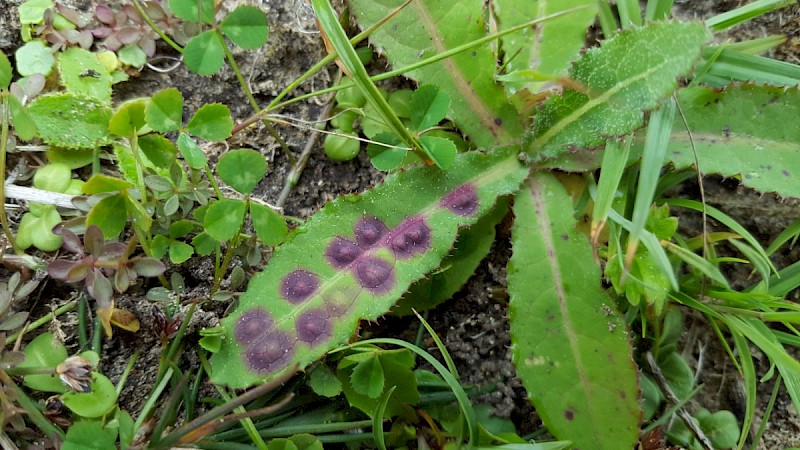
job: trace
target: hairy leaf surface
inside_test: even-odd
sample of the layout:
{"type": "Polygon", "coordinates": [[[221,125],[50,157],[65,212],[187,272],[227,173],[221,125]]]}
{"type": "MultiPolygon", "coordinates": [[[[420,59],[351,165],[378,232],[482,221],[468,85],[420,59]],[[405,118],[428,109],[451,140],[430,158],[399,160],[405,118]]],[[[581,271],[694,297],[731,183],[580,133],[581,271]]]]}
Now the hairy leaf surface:
{"type": "Polygon", "coordinates": [[[454,162],[452,171],[445,174],[433,167],[423,167],[389,176],[383,184],[363,194],[342,197],[329,204],[293,234],[287,243],[278,248],[264,271],[253,278],[234,313],[223,320],[226,336],[222,349],[212,358],[213,382],[239,388],[272,379],[289,371],[305,367],[352,336],[360,319],[373,320],[386,313],[412,283],[437,267],[453,246],[459,227],[472,224],[491,209],[498,196],[515,192],[528,170],[520,165],[513,149],[497,149],[492,155],[464,154],[454,162]]]}
{"type": "Polygon", "coordinates": [[[543,103],[536,115],[536,126],[526,149],[535,160],[553,158],[571,150],[585,150],[601,146],[608,137],[630,133],[643,125],[644,112],[657,106],[658,101],[671,93],[677,86],[677,78],[689,72],[701,51],[701,46],[711,37],[703,23],[655,22],[641,28],[623,31],[599,47],[588,51],[571,68],[570,77],[583,86],[582,91],[566,87],[561,95],[553,96],[543,103]]]}
{"type": "Polygon", "coordinates": [[[666,157],[678,168],[695,166],[695,153],[691,150],[693,141],[700,170],[704,174],[716,173],[728,177],[738,177],[745,185],[762,192],[775,192],[786,197],[800,197],[800,130],[797,119],[800,115],[800,90],[793,88],[744,85],[729,87],[723,91],[701,88],[690,88],[680,91],[679,101],[691,134],[692,142],[681,118],[676,119],[666,157]]]}
{"type": "MultiPolygon", "coordinates": [[[[496,62],[495,57],[487,44],[410,72],[407,75],[423,84],[428,83],[435,84],[451,97],[449,115],[459,128],[480,147],[510,143],[522,135],[522,126],[516,113],[507,101],[503,90],[494,80],[496,62]]],[[[373,44],[385,50],[389,61],[396,67],[402,67],[485,36],[482,0],[416,0],[371,35],[370,39],[373,44]]],[[[362,27],[371,26],[402,4],[405,0],[352,0],[351,5],[362,27]]]]}
{"type": "Polygon", "coordinates": [[[514,209],[516,218],[512,241],[513,254],[508,271],[508,287],[511,298],[509,307],[513,359],[518,374],[549,431],[558,438],[572,441],[575,448],[616,450],[632,447],[637,438],[639,419],[637,372],[633,363],[625,325],[615,310],[613,302],[601,287],[601,272],[593,261],[592,251],[587,238],[576,230],[571,206],[572,200],[564,188],[552,175],[537,173],[516,197],[514,209]]]}

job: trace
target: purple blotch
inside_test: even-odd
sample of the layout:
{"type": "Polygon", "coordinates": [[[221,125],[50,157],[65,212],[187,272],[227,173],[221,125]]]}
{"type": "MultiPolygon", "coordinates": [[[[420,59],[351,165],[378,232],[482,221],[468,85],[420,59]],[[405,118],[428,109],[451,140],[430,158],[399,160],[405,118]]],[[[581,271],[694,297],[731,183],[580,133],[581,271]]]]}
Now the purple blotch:
{"type": "Polygon", "coordinates": [[[353,229],[358,245],[365,248],[369,248],[379,241],[388,230],[383,222],[376,218],[367,216],[359,220],[355,225],[353,229]]]}
{"type": "Polygon", "coordinates": [[[326,248],[325,255],[331,265],[336,268],[343,268],[350,264],[362,254],[362,249],[354,242],[337,236],[326,248]]]}
{"type": "Polygon", "coordinates": [[[399,258],[405,258],[425,251],[429,248],[431,236],[431,230],[422,217],[409,218],[392,231],[392,236],[389,241],[389,249],[399,258]]]}
{"type": "Polygon", "coordinates": [[[273,320],[270,314],[261,308],[254,308],[244,313],[237,321],[235,327],[235,337],[238,342],[245,345],[249,345],[262,336],[273,324],[273,320]]]}
{"type": "Polygon", "coordinates": [[[388,292],[394,283],[393,267],[388,262],[372,257],[368,257],[359,260],[355,269],[355,276],[359,284],[373,293],[380,294],[388,292]]]}
{"type": "Polygon", "coordinates": [[[292,343],[288,334],[280,331],[274,331],[264,335],[258,340],[251,345],[244,355],[245,360],[249,368],[259,373],[267,373],[274,372],[284,367],[290,360],[293,353],[292,343]]]}
{"type": "Polygon", "coordinates": [[[282,280],[280,290],[281,297],[292,303],[296,304],[306,300],[316,291],[319,285],[319,277],[315,274],[303,269],[298,269],[286,275],[282,280]]]}
{"type": "Polygon", "coordinates": [[[458,187],[446,195],[441,201],[441,205],[458,215],[465,216],[471,215],[477,210],[479,200],[474,185],[467,183],[458,187]]]}
{"type": "Polygon", "coordinates": [[[570,410],[566,410],[564,413],[564,417],[569,421],[572,421],[574,418],[574,411],[570,410]]]}
{"type": "Polygon", "coordinates": [[[313,309],[305,312],[298,317],[296,321],[296,329],[298,339],[306,343],[313,345],[321,342],[330,337],[330,329],[329,318],[326,311],[319,309],[313,309]]]}

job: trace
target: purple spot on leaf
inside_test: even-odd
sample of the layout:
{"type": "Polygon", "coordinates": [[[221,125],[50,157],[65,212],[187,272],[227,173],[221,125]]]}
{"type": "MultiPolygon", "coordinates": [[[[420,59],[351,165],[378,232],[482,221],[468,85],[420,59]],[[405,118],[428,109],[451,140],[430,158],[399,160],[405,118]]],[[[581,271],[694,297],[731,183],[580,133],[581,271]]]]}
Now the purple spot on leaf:
{"type": "Polygon", "coordinates": [[[298,317],[296,321],[296,328],[298,339],[312,345],[319,343],[330,337],[330,330],[329,317],[325,311],[318,309],[313,309],[305,312],[298,317]]]}
{"type": "Polygon", "coordinates": [[[374,217],[364,217],[357,222],[354,227],[354,232],[358,245],[365,248],[369,248],[379,241],[388,230],[382,221],[374,217]]]}
{"type": "Polygon", "coordinates": [[[570,409],[571,410],[567,410],[564,412],[564,416],[568,421],[572,421],[574,418],[574,411],[570,409]]]}
{"type": "Polygon", "coordinates": [[[336,268],[343,268],[350,264],[361,255],[362,250],[357,244],[349,240],[337,236],[326,248],[325,255],[331,265],[336,268]]]}
{"type": "Polygon", "coordinates": [[[251,345],[244,355],[247,365],[251,369],[259,373],[268,373],[277,371],[287,365],[291,358],[293,351],[292,343],[288,334],[280,331],[274,331],[264,335],[258,340],[251,345]]]}
{"type": "Polygon", "coordinates": [[[315,274],[303,269],[298,269],[286,275],[282,280],[280,290],[281,297],[292,303],[297,304],[308,299],[316,290],[319,285],[319,277],[315,274]]]}
{"type": "Polygon", "coordinates": [[[235,337],[238,342],[245,345],[250,345],[263,335],[273,324],[273,320],[270,314],[261,308],[254,308],[244,313],[237,321],[235,327],[235,337]]]}
{"type": "Polygon", "coordinates": [[[431,230],[422,217],[414,217],[406,220],[393,230],[389,243],[389,247],[398,258],[405,258],[425,251],[429,248],[431,236],[431,230]]]}
{"type": "Polygon", "coordinates": [[[441,205],[458,215],[465,216],[472,215],[478,208],[479,201],[475,187],[471,184],[463,184],[446,195],[441,201],[441,205]]]}
{"type": "Polygon", "coordinates": [[[373,293],[378,294],[382,294],[391,290],[394,280],[393,268],[388,262],[372,257],[368,257],[359,260],[355,268],[355,276],[359,284],[373,293]]]}

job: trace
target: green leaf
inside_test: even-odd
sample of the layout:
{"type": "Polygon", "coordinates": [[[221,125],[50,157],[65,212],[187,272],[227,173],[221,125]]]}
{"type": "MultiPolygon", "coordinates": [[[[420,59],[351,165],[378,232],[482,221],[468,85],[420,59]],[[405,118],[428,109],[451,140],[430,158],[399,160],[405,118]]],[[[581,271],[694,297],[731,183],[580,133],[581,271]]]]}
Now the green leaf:
{"type": "Polygon", "coordinates": [[[204,232],[195,236],[192,240],[192,244],[194,248],[196,253],[201,256],[207,256],[211,254],[218,246],[218,242],[206,233],[204,232]]]}
{"type": "Polygon", "coordinates": [[[109,412],[116,405],[117,397],[115,386],[106,376],[96,372],[92,374],[91,391],[86,393],[73,392],[69,392],[63,395],[61,399],[65,406],[79,416],[90,418],[98,418],[109,412]]]}
{"type": "Polygon", "coordinates": [[[16,69],[23,76],[29,76],[38,73],[46,76],[50,74],[55,63],[55,58],[52,51],[42,39],[35,39],[18,48],[15,53],[16,69]]]}
{"type": "Polygon", "coordinates": [[[199,75],[204,76],[215,74],[220,70],[224,63],[224,48],[216,31],[209,30],[191,38],[184,48],[184,61],[189,69],[199,75]]]}
{"type": "Polygon", "coordinates": [[[238,387],[249,386],[304,367],[351,338],[360,318],[372,320],[386,313],[412,283],[437,267],[453,246],[459,228],[473,224],[492,208],[498,196],[514,192],[528,171],[518,162],[514,148],[496,148],[490,156],[473,153],[461,154],[446,175],[434,166],[419,167],[391,175],[379,186],[363,194],[340,197],[300,227],[289,241],[276,249],[265,271],[253,277],[235,312],[223,320],[226,335],[221,352],[212,357],[213,382],[238,387]]]}
{"type": "Polygon", "coordinates": [[[120,63],[124,64],[124,65],[141,69],[147,63],[147,55],[142,48],[137,45],[131,44],[123,47],[117,51],[117,53],[120,63]]]}
{"type": "Polygon", "coordinates": [[[608,137],[630,133],[643,125],[644,112],[655,107],[661,99],[670,94],[677,87],[677,78],[689,72],[700,54],[701,46],[711,37],[703,23],[653,22],[644,27],[622,31],[599,47],[588,51],[576,62],[570,72],[570,77],[585,87],[585,92],[565,88],[562,95],[552,96],[543,103],[536,115],[536,127],[527,146],[528,153],[536,159],[553,158],[565,152],[599,147],[608,137]]]}
{"type": "Polygon", "coordinates": [[[80,420],[71,425],[67,431],[65,439],[62,446],[62,450],[107,450],[115,447],[117,436],[116,430],[109,427],[103,427],[101,422],[97,421],[80,420]]]}
{"type": "MultiPolygon", "coordinates": [[[[587,31],[594,21],[596,14],[596,9],[584,9],[536,25],[503,37],[501,44],[507,73],[531,69],[550,75],[565,75],[570,62],[578,57],[585,44],[587,31]]],[[[596,4],[595,0],[563,0],[554,2],[541,0],[494,0],[494,10],[498,31],[506,30],[535,18],[549,15],[577,7],[596,4]]],[[[534,93],[540,92],[543,81],[527,80],[516,85],[515,89],[508,89],[509,93],[525,87],[534,93]]]]}
{"type": "Polygon", "coordinates": [[[446,138],[423,135],[420,139],[431,158],[438,166],[444,169],[448,168],[454,161],[458,151],[454,142],[446,138]]]}
{"type": "Polygon", "coordinates": [[[267,41],[269,36],[269,30],[267,16],[261,9],[253,6],[242,5],[227,15],[220,25],[222,31],[234,44],[245,49],[257,49],[264,45],[267,41]]]}
{"type": "Polygon", "coordinates": [[[188,260],[194,253],[194,248],[190,245],[183,242],[177,241],[172,241],[169,246],[169,255],[170,261],[174,264],[180,264],[188,260]]]}
{"type": "Polygon", "coordinates": [[[223,199],[216,202],[210,203],[204,218],[204,229],[207,234],[218,241],[225,241],[229,240],[235,236],[242,225],[246,209],[246,203],[239,200],[227,199],[223,199]]]}
{"type": "Polygon", "coordinates": [[[16,136],[25,141],[29,141],[39,133],[34,120],[22,103],[14,96],[11,95],[6,98],[8,98],[9,108],[11,113],[16,136]]]}
{"type": "Polygon", "coordinates": [[[280,244],[285,238],[288,233],[288,228],[286,223],[282,216],[268,207],[251,201],[249,206],[252,223],[259,240],[263,243],[269,246],[274,246],[280,244]]]}
{"type": "Polygon", "coordinates": [[[178,149],[186,162],[192,169],[199,170],[207,166],[207,158],[204,152],[192,138],[185,133],[181,133],[177,141],[178,149]]]}
{"type": "Polygon", "coordinates": [[[796,123],[786,118],[800,115],[800,89],[794,88],[745,85],[729,87],[722,91],[703,88],[689,88],[679,91],[679,102],[692,138],[690,142],[682,116],[677,116],[666,156],[678,169],[694,166],[696,157],[702,174],[719,174],[726,177],[736,177],[745,185],[761,192],[775,192],[785,197],[800,197],[800,168],[800,130],[796,123]]]}
{"type": "Polygon", "coordinates": [[[674,394],[680,400],[687,400],[691,394],[694,387],[695,376],[685,359],[682,358],[680,354],[674,351],[660,353],[658,358],[657,363],[674,394]]]}
{"type": "Polygon", "coordinates": [[[720,449],[726,449],[735,448],[739,437],[740,431],[737,419],[731,411],[724,410],[718,411],[712,414],[708,413],[702,417],[698,417],[698,423],[715,448],[720,449]]]}
{"type": "Polygon", "coordinates": [[[45,10],[47,9],[54,8],[53,0],[27,0],[19,5],[18,11],[21,24],[37,24],[42,23],[45,10]]]}
{"type": "Polygon", "coordinates": [[[374,399],[378,398],[384,389],[385,378],[383,368],[376,353],[374,356],[358,363],[353,369],[350,378],[350,384],[353,390],[358,393],[374,399]]]}
{"type": "Polygon", "coordinates": [[[82,191],[85,194],[91,195],[100,193],[121,191],[133,187],[133,185],[127,181],[101,174],[96,174],[89,179],[83,186],[82,191]]]}
{"type": "Polygon", "coordinates": [[[334,397],[338,395],[342,392],[342,384],[333,372],[324,364],[319,364],[310,374],[308,384],[316,394],[326,397],[334,397]]]}
{"type": "MultiPolygon", "coordinates": [[[[521,122],[514,109],[508,102],[502,88],[495,81],[496,55],[488,44],[412,71],[406,75],[422,84],[436,84],[451,100],[448,116],[479,147],[510,143],[518,139],[522,133],[521,122]]],[[[375,46],[384,49],[389,62],[396,67],[403,67],[417,62],[421,59],[476,40],[485,36],[484,2],[480,0],[441,1],[437,0],[416,0],[374,32],[369,38],[375,46]]],[[[402,4],[404,0],[353,0],[351,6],[361,26],[365,28],[372,26],[402,4]]]]}
{"type": "Polygon", "coordinates": [[[182,94],[177,88],[167,88],[156,93],[152,96],[145,109],[145,118],[148,125],[154,130],[163,133],[179,129],[182,124],[183,105],[184,101],[182,94]]]}
{"type": "Polygon", "coordinates": [[[116,194],[107,197],[101,200],[91,208],[87,216],[86,221],[86,225],[97,225],[107,238],[113,238],[119,235],[127,222],[126,204],[124,196],[120,194],[116,194]]]}
{"type": "Polygon", "coordinates": [[[108,127],[111,116],[111,109],[95,98],[66,93],[41,96],[35,99],[28,107],[28,113],[34,121],[39,131],[39,136],[48,144],[65,148],[93,148],[97,145],[103,145],[109,142],[110,138],[108,131],[108,127]]]}
{"type": "Polygon", "coordinates": [[[138,138],[138,143],[139,147],[146,157],[155,166],[167,170],[176,159],[177,155],[177,151],[174,144],[169,140],[163,136],[158,134],[147,134],[138,138]]]}
{"type": "Polygon", "coordinates": [[[172,12],[179,18],[192,22],[202,22],[208,24],[213,24],[215,11],[214,6],[214,0],[169,0],[169,6],[172,12]]]}
{"type": "Polygon", "coordinates": [[[13,74],[13,70],[10,62],[4,52],[0,52],[0,89],[8,88],[12,80],[13,74]]]}
{"type": "Polygon", "coordinates": [[[409,150],[402,148],[395,148],[401,145],[400,140],[395,135],[388,132],[381,132],[374,137],[373,140],[388,145],[388,146],[375,143],[371,143],[367,145],[367,152],[370,158],[370,161],[376,169],[383,171],[393,171],[400,167],[407,155],[409,150]]]}
{"type": "Polygon", "coordinates": [[[637,439],[640,411],[638,400],[638,375],[632,359],[625,325],[615,310],[614,301],[602,290],[600,269],[594,264],[591,247],[586,237],[575,229],[576,222],[572,214],[572,199],[561,184],[551,175],[539,171],[516,197],[514,209],[516,218],[512,242],[513,254],[508,270],[509,293],[511,297],[509,308],[513,358],[517,373],[549,431],[559,439],[571,440],[576,448],[613,449],[631,448],[637,439]]]}
{"type": "Polygon", "coordinates": [[[152,239],[150,247],[151,251],[153,257],[161,259],[167,252],[169,248],[170,243],[170,239],[168,237],[158,234],[152,239]]]}
{"type": "Polygon", "coordinates": [[[85,95],[96,98],[106,104],[111,104],[112,78],[106,65],[101,62],[96,53],[77,47],[70,47],[58,55],[59,80],[65,87],[68,92],[85,95]]]}
{"type": "Polygon", "coordinates": [[[413,313],[412,308],[418,311],[423,311],[434,307],[449,299],[456,294],[475,272],[481,261],[488,255],[495,238],[495,226],[507,215],[509,202],[506,198],[501,197],[492,211],[487,214],[472,226],[459,232],[458,238],[452,251],[441,263],[441,267],[423,279],[413,284],[407,292],[392,310],[393,315],[408,315],[413,313]]]}
{"type": "Polygon", "coordinates": [[[227,106],[216,103],[203,105],[194,115],[187,125],[188,131],[193,135],[201,138],[207,141],[222,141],[230,137],[233,127],[233,123],[230,110],[227,106]]]}
{"type": "Polygon", "coordinates": [[[267,163],[265,158],[257,151],[250,149],[235,149],[227,152],[219,158],[216,168],[218,174],[221,179],[241,194],[250,195],[265,175],[267,170],[267,163]]]}
{"type": "Polygon", "coordinates": [[[416,130],[421,131],[434,126],[444,119],[450,104],[450,99],[447,93],[434,85],[422,85],[412,94],[411,101],[411,112],[410,117],[412,127],[416,130]]]}
{"type": "MultiPolygon", "coordinates": [[[[50,332],[46,332],[39,335],[26,345],[24,350],[25,360],[16,366],[18,368],[50,368],[55,370],[56,366],[66,360],[68,356],[67,351],[63,344],[50,332]]],[[[23,377],[24,383],[28,388],[38,391],[60,393],[67,392],[68,388],[62,383],[58,377],[44,374],[38,375],[27,375],[23,377]]]]}
{"type": "Polygon", "coordinates": [[[382,397],[395,388],[394,393],[389,400],[383,412],[383,417],[388,418],[413,414],[413,410],[408,406],[418,403],[420,398],[417,386],[417,381],[413,369],[415,364],[414,355],[409,349],[386,350],[376,349],[363,351],[349,356],[342,359],[337,370],[337,376],[343,384],[343,390],[349,403],[369,415],[373,414],[382,402],[382,397]],[[359,361],[355,364],[348,361],[352,357],[356,357],[359,361]]]}
{"type": "Polygon", "coordinates": [[[148,101],[145,97],[124,102],[119,106],[111,118],[109,124],[109,132],[115,135],[128,138],[132,138],[134,134],[145,126],[145,109],[148,101]]]}

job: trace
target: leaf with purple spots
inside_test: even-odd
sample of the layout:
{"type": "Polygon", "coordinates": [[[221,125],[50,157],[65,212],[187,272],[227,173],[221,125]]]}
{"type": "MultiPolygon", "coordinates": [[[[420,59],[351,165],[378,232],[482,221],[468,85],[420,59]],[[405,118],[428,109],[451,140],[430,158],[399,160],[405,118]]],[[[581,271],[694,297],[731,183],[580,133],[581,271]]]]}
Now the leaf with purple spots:
{"type": "Polygon", "coordinates": [[[331,202],[298,230],[288,242],[277,248],[267,268],[252,279],[235,312],[223,320],[226,336],[221,349],[212,359],[213,382],[240,388],[270,380],[297,368],[301,369],[351,339],[360,319],[373,320],[386,313],[412,283],[437,267],[452,248],[459,229],[473,224],[492,208],[498,196],[515,192],[529,171],[517,161],[515,150],[496,149],[492,155],[464,154],[457,158],[451,171],[444,173],[434,167],[422,167],[389,176],[384,183],[361,195],[350,195],[331,202]]]}

